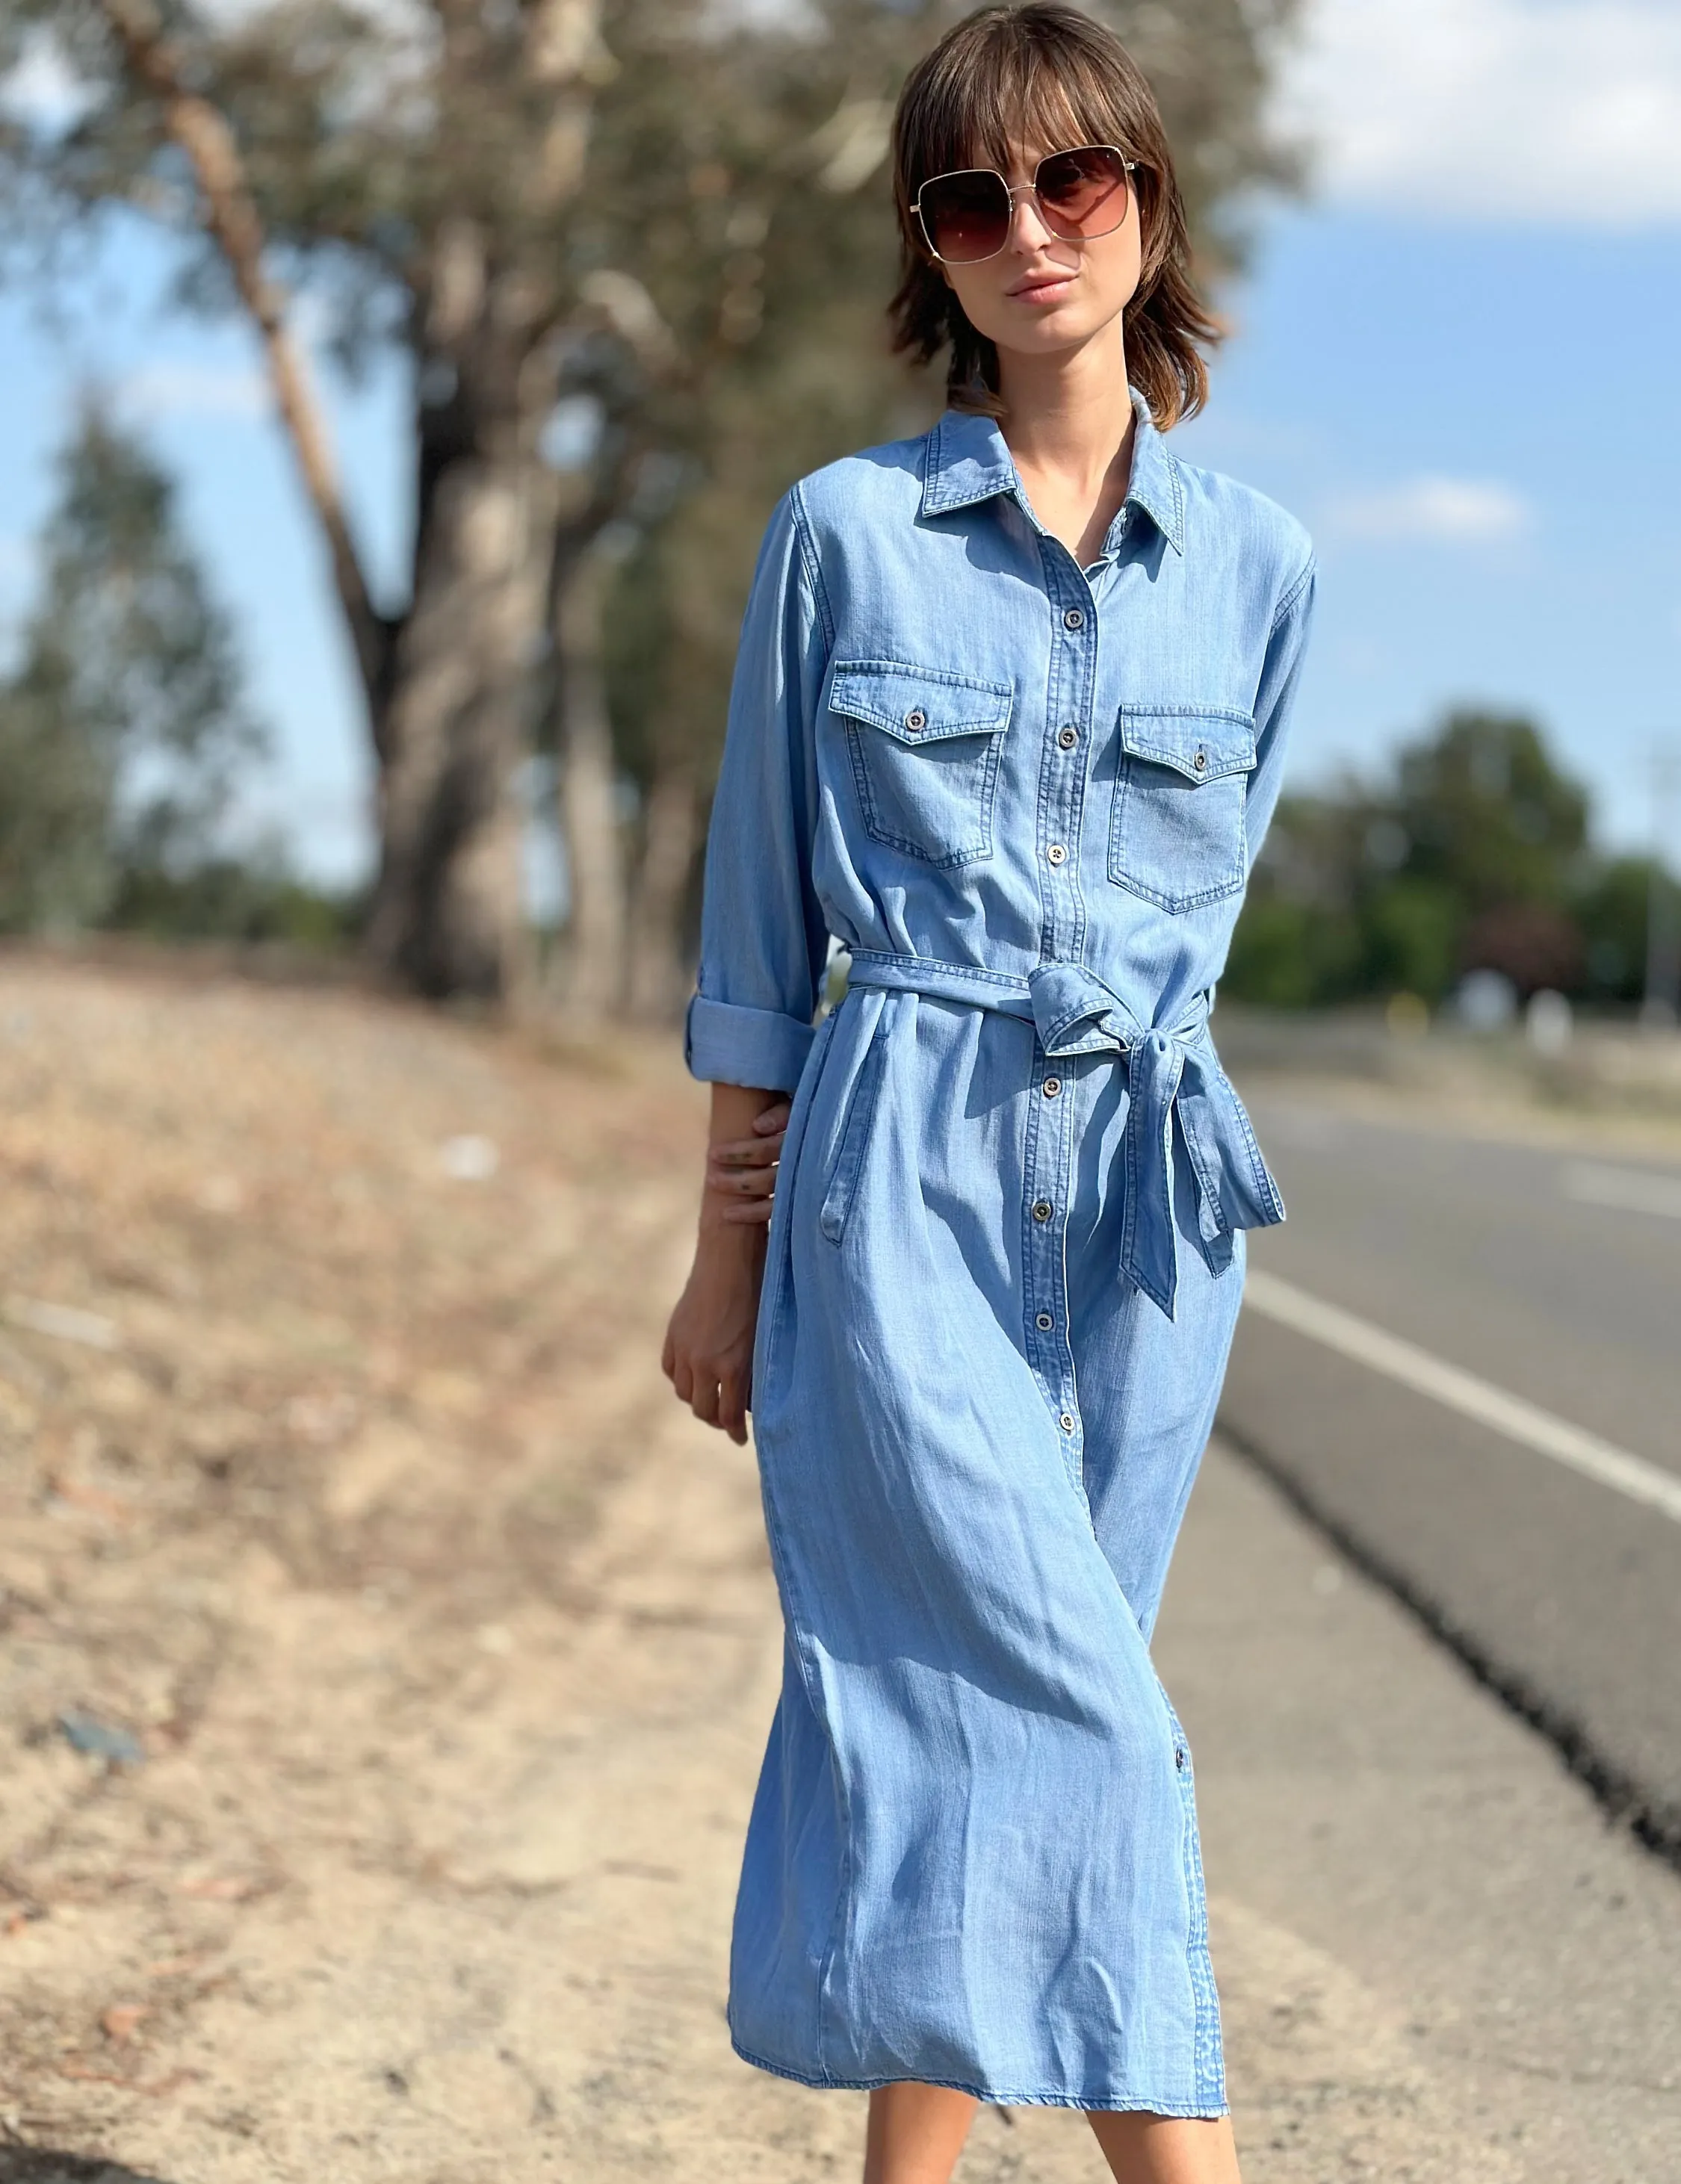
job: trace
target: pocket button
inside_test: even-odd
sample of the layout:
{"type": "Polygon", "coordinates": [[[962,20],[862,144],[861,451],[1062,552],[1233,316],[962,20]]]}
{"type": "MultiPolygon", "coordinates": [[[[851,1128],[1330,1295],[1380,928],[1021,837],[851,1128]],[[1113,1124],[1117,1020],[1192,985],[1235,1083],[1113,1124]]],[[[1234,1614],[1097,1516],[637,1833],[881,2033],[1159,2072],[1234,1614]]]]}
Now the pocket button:
{"type": "Polygon", "coordinates": [[[1193,767],[1198,773],[1206,771],[1208,762],[1206,751],[1200,748],[1195,752],[1192,761],[1193,767]]]}
{"type": "MultiPolygon", "coordinates": [[[[921,708],[913,708],[905,715],[904,726],[911,733],[921,731],[926,726],[926,714],[921,708]]],[[[1199,756],[1198,764],[1202,763],[1199,756]]]]}

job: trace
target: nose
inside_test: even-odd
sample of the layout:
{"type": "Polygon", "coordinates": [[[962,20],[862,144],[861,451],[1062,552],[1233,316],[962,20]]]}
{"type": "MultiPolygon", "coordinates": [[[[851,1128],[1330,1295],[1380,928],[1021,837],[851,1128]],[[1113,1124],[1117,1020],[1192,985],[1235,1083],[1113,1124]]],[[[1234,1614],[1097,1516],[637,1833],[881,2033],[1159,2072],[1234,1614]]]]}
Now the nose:
{"type": "Polygon", "coordinates": [[[1031,185],[1024,185],[1012,190],[1012,215],[1009,236],[1010,248],[1028,255],[1045,243],[1056,238],[1043,220],[1031,185]]]}

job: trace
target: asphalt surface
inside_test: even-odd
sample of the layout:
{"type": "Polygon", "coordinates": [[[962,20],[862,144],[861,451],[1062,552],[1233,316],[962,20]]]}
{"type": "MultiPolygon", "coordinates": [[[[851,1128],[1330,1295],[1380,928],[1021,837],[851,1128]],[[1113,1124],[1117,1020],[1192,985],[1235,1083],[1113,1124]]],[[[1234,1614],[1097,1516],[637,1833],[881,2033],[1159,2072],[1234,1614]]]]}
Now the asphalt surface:
{"type": "MultiPolygon", "coordinates": [[[[1650,1841],[1681,1857],[1681,1523],[1248,1306],[1244,1309],[1220,1412],[1222,1429],[1362,1562],[1402,1594],[1490,1682],[1549,1734],[1605,1798],[1628,1811],[1650,1841]]],[[[1251,1238],[1251,1265],[1639,1459],[1665,1476],[1681,1475],[1681,1167],[1661,1160],[1460,1134],[1449,1126],[1382,1120],[1261,1078],[1243,1089],[1289,1211],[1286,1225],[1251,1238]]]]}
{"type": "MultiPolygon", "coordinates": [[[[1352,1569],[1215,1437],[1192,1498],[1153,1650],[1190,1736],[1210,1901],[1214,1957],[1226,2025],[1230,2093],[1248,2184],[1681,2184],[1681,1876],[1611,1825],[1548,1747],[1469,1677],[1382,1589],[1352,1569]]],[[[1056,2184],[1064,2172],[1030,2158],[1025,2176],[1056,2184]]]]}

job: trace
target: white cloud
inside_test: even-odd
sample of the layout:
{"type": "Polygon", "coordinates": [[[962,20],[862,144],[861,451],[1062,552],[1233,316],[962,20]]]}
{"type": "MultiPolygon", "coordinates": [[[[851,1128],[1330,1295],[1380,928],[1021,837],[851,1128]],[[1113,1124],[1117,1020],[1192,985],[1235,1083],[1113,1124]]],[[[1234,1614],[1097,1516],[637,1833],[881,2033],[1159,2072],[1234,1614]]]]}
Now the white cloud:
{"type": "Polygon", "coordinates": [[[117,404],[128,415],[146,422],[167,416],[193,415],[252,419],[267,416],[272,405],[270,390],[263,374],[254,368],[227,367],[177,362],[142,366],[120,381],[115,391],[117,404]]]}
{"type": "Polygon", "coordinates": [[[1674,0],[1310,0],[1302,39],[1283,70],[1282,117],[1317,148],[1316,179],[1322,194],[1439,218],[1624,228],[1681,222],[1681,6],[1674,0]]]}
{"type": "Polygon", "coordinates": [[[18,63],[0,80],[0,110],[19,123],[53,134],[73,125],[87,110],[94,95],[76,75],[60,44],[47,31],[34,29],[25,34],[18,63]]]}
{"type": "Polygon", "coordinates": [[[1340,499],[1328,510],[1326,528],[1343,538],[1384,543],[1427,543],[1476,546],[1511,540],[1528,529],[1533,516],[1529,503],[1509,487],[1498,482],[1425,474],[1390,488],[1340,499]]]}

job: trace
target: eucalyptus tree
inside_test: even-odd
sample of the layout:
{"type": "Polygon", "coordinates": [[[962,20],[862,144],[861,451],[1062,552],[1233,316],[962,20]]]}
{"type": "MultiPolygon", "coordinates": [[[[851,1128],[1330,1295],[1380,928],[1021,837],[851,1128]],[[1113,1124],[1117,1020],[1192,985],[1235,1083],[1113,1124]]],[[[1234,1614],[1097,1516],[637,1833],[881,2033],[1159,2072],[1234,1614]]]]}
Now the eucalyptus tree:
{"type": "Polygon", "coordinates": [[[582,174],[591,100],[612,64],[600,39],[598,0],[442,0],[437,5],[288,0],[234,10],[144,0],[6,0],[5,35],[14,57],[42,39],[75,80],[70,118],[47,125],[13,113],[5,134],[16,231],[130,209],[175,229],[195,252],[187,286],[198,302],[243,313],[261,339],[280,413],[318,526],[363,694],[378,779],[380,860],[367,937],[380,970],[423,994],[505,992],[520,958],[517,777],[535,632],[540,630],[553,525],[552,495],[537,442],[554,397],[558,332],[578,305],[563,237],[582,174]],[[288,287],[312,289],[347,357],[382,342],[400,345],[412,364],[413,558],[405,598],[377,600],[343,502],[323,408],[288,310],[288,287]]]}
{"type": "Polygon", "coordinates": [[[172,483],[142,445],[126,436],[97,404],[88,404],[59,463],[59,495],[39,543],[42,571],[36,599],[22,630],[18,662],[0,686],[0,929],[70,929],[99,923],[137,872],[182,875],[218,853],[220,822],[263,738],[246,699],[237,644],[226,612],[213,597],[179,520],[172,483]]]}

